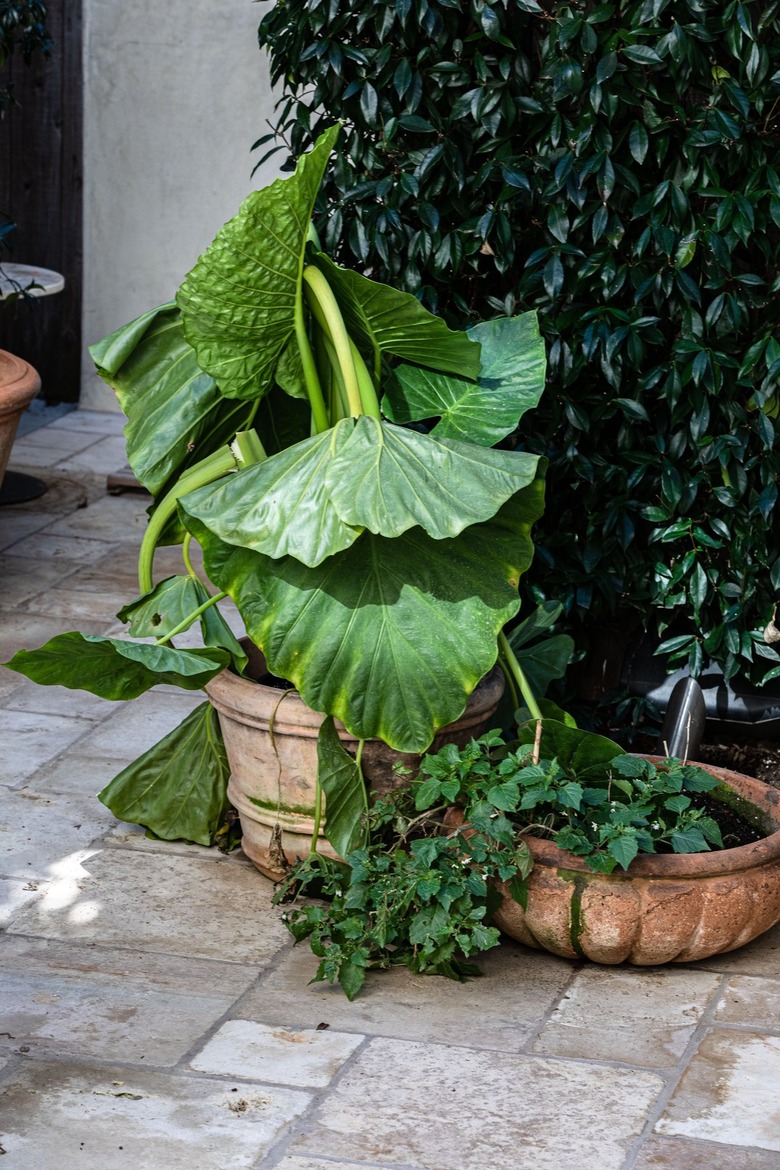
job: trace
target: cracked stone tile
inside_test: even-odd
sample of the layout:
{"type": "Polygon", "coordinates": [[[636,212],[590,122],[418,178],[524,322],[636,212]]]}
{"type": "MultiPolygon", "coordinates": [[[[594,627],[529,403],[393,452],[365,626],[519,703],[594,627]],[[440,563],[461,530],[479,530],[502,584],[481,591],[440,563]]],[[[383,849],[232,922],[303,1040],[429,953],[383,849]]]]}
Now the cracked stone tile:
{"type": "Polygon", "coordinates": [[[421,1166],[428,1170],[518,1170],[518,1150],[531,1151],[534,1170],[559,1170],[563,1166],[597,1167],[601,1170],[619,1170],[644,1125],[647,1113],[665,1084],[658,1075],[515,1054],[384,1039],[371,1040],[322,1101],[315,1124],[292,1142],[288,1153],[315,1155],[327,1150],[329,1156],[386,1164],[421,1166]]]}
{"type": "Polygon", "coordinates": [[[727,982],[716,1012],[716,1020],[720,1022],[749,1025],[762,1030],[768,1026],[776,1030],[780,1030],[780,970],[777,979],[767,979],[745,976],[734,976],[727,982]]]}
{"type": "MultiPolygon", "coordinates": [[[[102,757],[92,754],[81,755],[78,744],[75,749],[66,751],[60,758],[46,765],[33,775],[24,785],[24,791],[33,794],[51,795],[57,793],[72,793],[96,800],[98,792],[122,770],[122,763],[112,756],[102,757]]],[[[118,823],[114,822],[108,830],[109,837],[115,832],[118,823]]]]}
{"type": "Polygon", "coordinates": [[[780,1037],[766,1036],[738,1031],[712,1030],[706,1036],[687,1068],[664,1113],[655,1126],[655,1132],[689,1138],[700,1138],[729,1145],[757,1147],[764,1150],[780,1151],[780,1113],[778,1109],[778,1086],[780,1082],[780,1037]]]}
{"type": "Polygon", "coordinates": [[[145,510],[149,502],[147,497],[134,494],[117,496],[104,495],[92,502],[86,507],[60,518],[46,529],[48,533],[114,541],[119,540],[126,543],[141,539],[148,520],[145,510]]]}
{"type": "Polygon", "coordinates": [[[0,741],[3,745],[2,783],[15,786],[22,783],[82,736],[95,725],[89,720],[71,716],[65,716],[20,710],[0,710],[0,741]]]}
{"type": "Polygon", "coordinates": [[[47,1062],[28,1059],[14,1074],[6,1069],[3,1088],[4,1146],[9,1170],[59,1170],[63,1167],[85,1170],[134,1170],[163,1168],[170,1170],[252,1170],[310,1104],[310,1094],[290,1089],[243,1083],[235,1092],[229,1081],[115,1067],[91,1067],[84,1063],[47,1062]]]}
{"type": "Polygon", "coordinates": [[[0,930],[5,930],[12,921],[15,914],[30,903],[38,899],[47,887],[47,883],[42,882],[29,878],[0,878],[0,930]]]}
{"type": "Polygon", "coordinates": [[[85,473],[102,476],[109,475],[125,465],[127,461],[127,450],[124,437],[120,435],[113,435],[101,437],[93,435],[91,443],[68,457],[59,459],[56,464],[56,470],[64,474],[85,473]]]}
{"type": "Polygon", "coordinates": [[[83,861],[80,872],[53,882],[41,900],[15,915],[9,933],[69,941],[94,942],[126,948],[263,965],[290,941],[288,933],[271,902],[273,886],[252,868],[211,860],[207,849],[203,860],[167,854],[109,848],[83,861]]]}
{"type": "Polygon", "coordinates": [[[100,803],[80,796],[67,794],[46,795],[21,791],[0,791],[0,872],[3,876],[48,881],[59,876],[74,858],[78,858],[116,822],[112,814],[100,803]]]}
{"type": "Polygon", "coordinates": [[[585,968],[576,975],[563,998],[533,1044],[532,1051],[557,1056],[621,1062],[636,1066],[663,1068],[675,1065],[683,1053],[709,1001],[719,987],[720,979],[715,973],[669,968],[649,970],[628,968],[617,970],[592,966],[585,968]]]}
{"type": "Polygon", "coordinates": [[[643,1146],[632,1170],[777,1170],[777,1158],[775,1154],[754,1149],[742,1149],[709,1143],[662,1138],[650,1138],[643,1146]]]}
{"type": "Polygon", "coordinates": [[[23,613],[43,613],[57,618],[61,623],[63,632],[72,629],[81,629],[83,622],[99,623],[101,630],[114,626],[117,622],[117,613],[126,602],[126,596],[118,591],[107,589],[99,594],[78,588],[78,578],[70,578],[69,582],[74,588],[53,588],[22,604],[18,608],[23,613]]]}
{"type": "Polygon", "coordinates": [[[298,1030],[267,1025],[244,1019],[235,1019],[226,1022],[190,1062],[190,1067],[203,1072],[303,1087],[325,1087],[365,1038],[361,1035],[314,1029],[298,1030]]]}
{"type": "Polygon", "coordinates": [[[144,1060],[159,1067],[176,1064],[223,1015],[256,978],[256,968],[235,964],[47,941],[7,937],[0,952],[0,977],[3,989],[3,1031],[12,1035],[0,1040],[2,1046],[16,1050],[24,1043],[34,1056],[63,1055],[129,1062],[144,1060]]]}
{"type": "Polygon", "coordinates": [[[244,1017],[270,1023],[285,1023],[304,1028],[315,1028],[319,1022],[327,1022],[331,1028],[393,1037],[516,1051],[525,1044],[560,995],[571,975],[571,966],[553,957],[530,950],[504,939],[501,945],[477,959],[484,976],[461,983],[435,976],[417,976],[402,967],[369,974],[361,993],[351,1005],[339,988],[322,982],[309,985],[319,963],[306,944],[296,947],[253,990],[241,1006],[244,1017]],[[479,1018],[478,1027],[463,1022],[479,1018]]]}

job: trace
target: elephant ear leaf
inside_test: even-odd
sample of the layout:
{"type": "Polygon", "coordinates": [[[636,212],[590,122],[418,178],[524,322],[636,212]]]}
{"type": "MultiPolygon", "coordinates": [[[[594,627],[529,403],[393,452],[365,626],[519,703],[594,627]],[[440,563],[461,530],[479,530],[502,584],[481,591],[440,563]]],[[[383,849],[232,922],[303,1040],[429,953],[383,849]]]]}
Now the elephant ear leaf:
{"type": "Polygon", "coordinates": [[[326,799],[325,836],[341,858],[367,843],[367,794],[364,780],[357,762],[343,747],[336,731],[332,717],[327,717],[322,723],[318,738],[318,779],[326,799]]]}
{"type": "Polygon", "coordinates": [[[83,689],[108,700],[122,700],[134,698],[160,683],[175,685],[187,690],[198,690],[229,663],[230,655],[226,650],[218,648],[179,650],[170,646],[134,642],[73,632],[56,636],[35,651],[19,650],[6,665],[42,685],[60,685],[73,689],[83,689]]]}
{"type": "MultiPolygon", "coordinates": [[[[176,296],[182,313],[185,336],[195,350],[200,366],[214,377],[225,397],[252,400],[262,397],[271,387],[275,369],[295,330],[296,310],[300,311],[302,273],[311,213],[339,129],[336,125],[321,135],[312,151],[300,159],[294,174],[248,196],[235,216],[223,228],[192,269],[176,296]]],[[[289,354],[284,361],[289,375],[289,354]]]]}
{"type": "Polygon", "coordinates": [[[317,253],[316,263],[327,279],[339,303],[349,333],[362,351],[372,355],[375,367],[379,355],[386,353],[432,369],[459,374],[465,378],[476,379],[480,368],[480,350],[477,338],[470,338],[465,332],[451,330],[442,319],[433,315],[421,305],[415,296],[376,282],[351,270],[339,267],[323,253],[317,253]]]}
{"type": "Polygon", "coordinates": [[[512,432],[525,412],[537,405],[544,388],[546,364],[544,341],[540,335],[536,312],[532,311],[513,318],[503,318],[479,324],[468,330],[468,337],[481,345],[481,369],[476,383],[461,376],[452,376],[407,364],[397,365],[387,383],[383,409],[388,419],[400,423],[439,418],[432,432],[437,437],[463,440],[486,446],[493,446],[512,432]]]}
{"type": "Polygon", "coordinates": [[[185,339],[179,309],[171,303],[148,312],[91,347],[90,352],[99,374],[111,387],[129,420],[125,430],[128,460],[137,478],[153,495],[159,495],[170,480],[229,441],[246,420],[247,408],[243,403],[224,399],[211,376],[200,368],[194,350],[185,339]]]}
{"type": "Polygon", "coordinates": [[[97,796],[119,820],[145,826],[157,837],[167,840],[183,840],[209,846],[219,837],[231,807],[227,797],[229,768],[216,714],[207,701],[191,712],[180,725],[120,773],[97,796]]]}

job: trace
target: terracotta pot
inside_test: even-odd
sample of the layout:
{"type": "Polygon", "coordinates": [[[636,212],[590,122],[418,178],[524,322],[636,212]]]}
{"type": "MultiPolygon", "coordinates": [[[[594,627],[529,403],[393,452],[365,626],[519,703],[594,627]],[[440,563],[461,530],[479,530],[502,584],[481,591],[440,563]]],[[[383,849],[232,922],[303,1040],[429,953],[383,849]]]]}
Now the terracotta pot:
{"type": "Polygon", "coordinates": [[[780,792],[761,781],[712,766],[700,765],[758,811],[753,820],[769,836],[752,844],[725,850],[694,854],[639,855],[628,868],[606,875],[590,872],[584,861],[544,840],[526,836],[535,864],[528,880],[528,902],[525,912],[500,883],[503,902],[493,921],[505,933],[527,945],[571,959],[588,959],[608,966],[625,962],[642,966],[696,960],[741,947],[780,921],[780,792]]]}
{"type": "MultiPolygon", "coordinates": [[[[224,671],[205,686],[209,699],[217,710],[231,770],[228,795],[239,813],[243,836],[241,846],[260,872],[277,881],[283,876],[286,865],[308,854],[314,827],[313,821],[317,767],[317,738],[323,716],[309,708],[294,690],[283,691],[224,671]]],[[[504,691],[504,677],[497,666],[478,685],[460,719],[438,731],[430,751],[452,742],[461,746],[487,729],[504,691]]],[[[379,740],[368,740],[363,748],[362,767],[366,781],[373,792],[387,791],[401,783],[393,767],[399,763],[414,770],[421,757],[395,752],[379,740]]],[[[257,649],[243,641],[250,658],[250,673],[260,678],[265,668],[257,649]]],[[[339,737],[347,750],[355,751],[359,742],[336,720],[339,737]]],[[[336,856],[320,829],[318,850],[328,856],[336,856]]]]}
{"type": "Polygon", "coordinates": [[[41,381],[35,369],[26,362],[7,351],[0,350],[0,484],[4,477],[20,417],[40,389],[41,381]]]}

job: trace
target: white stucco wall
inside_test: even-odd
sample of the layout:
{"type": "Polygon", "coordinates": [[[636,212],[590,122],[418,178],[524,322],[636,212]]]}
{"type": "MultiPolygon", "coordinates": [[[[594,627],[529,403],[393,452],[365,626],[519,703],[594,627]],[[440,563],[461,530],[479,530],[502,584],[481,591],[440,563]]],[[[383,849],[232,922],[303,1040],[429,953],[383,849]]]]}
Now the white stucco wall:
{"type": "Polygon", "coordinates": [[[250,154],[251,143],[264,132],[273,107],[266,58],[257,48],[256,29],[269,4],[235,0],[84,0],[85,158],[85,269],[83,323],[84,353],[81,406],[96,409],[117,409],[113,394],[96,377],[85,347],[144,311],[171,298],[188,269],[248,192],[275,178],[278,168],[277,155],[250,179],[252,166],[261,152],[250,154]]]}

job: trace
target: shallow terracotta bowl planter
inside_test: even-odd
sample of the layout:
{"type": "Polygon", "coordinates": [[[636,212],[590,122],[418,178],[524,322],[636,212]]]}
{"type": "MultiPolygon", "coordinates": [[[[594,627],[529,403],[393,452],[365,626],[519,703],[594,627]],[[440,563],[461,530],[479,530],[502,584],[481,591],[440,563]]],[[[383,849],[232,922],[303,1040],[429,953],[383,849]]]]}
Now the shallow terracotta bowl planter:
{"type": "MultiPolygon", "coordinates": [[[[231,772],[227,795],[240,815],[243,850],[263,874],[275,881],[284,876],[285,866],[308,854],[313,833],[317,760],[317,738],[323,717],[307,706],[295,690],[284,691],[224,671],[205,686],[209,697],[218,714],[231,772]]],[[[459,720],[439,730],[430,750],[436,750],[449,741],[464,746],[472,737],[479,736],[488,727],[504,690],[504,678],[497,666],[478,685],[459,720]]],[[[368,740],[363,751],[362,768],[367,783],[373,792],[388,791],[400,782],[393,766],[399,763],[413,769],[421,757],[395,752],[379,740],[368,740]]],[[[250,661],[249,674],[258,679],[266,668],[256,648],[243,639],[250,661]]],[[[354,753],[359,742],[337,720],[336,725],[342,744],[354,753]]],[[[336,856],[320,828],[318,851],[331,858],[336,856]]]]}
{"type": "Polygon", "coordinates": [[[535,861],[528,883],[528,903],[525,911],[511,897],[505,885],[498,886],[504,900],[493,921],[505,933],[527,945],[571,959],[586,959],[608,965],[627,963],[643,966],[700,959],[741,947],[780,921],[780,791],[760,781],[725,769],[701,765],[737,795],[759,810],[755,818],[770,835],[750,845],[699,854],[639,855],[625,871],[605,875],[592,873],[582,860],[544,840],[526,836],[535,861]]]}

